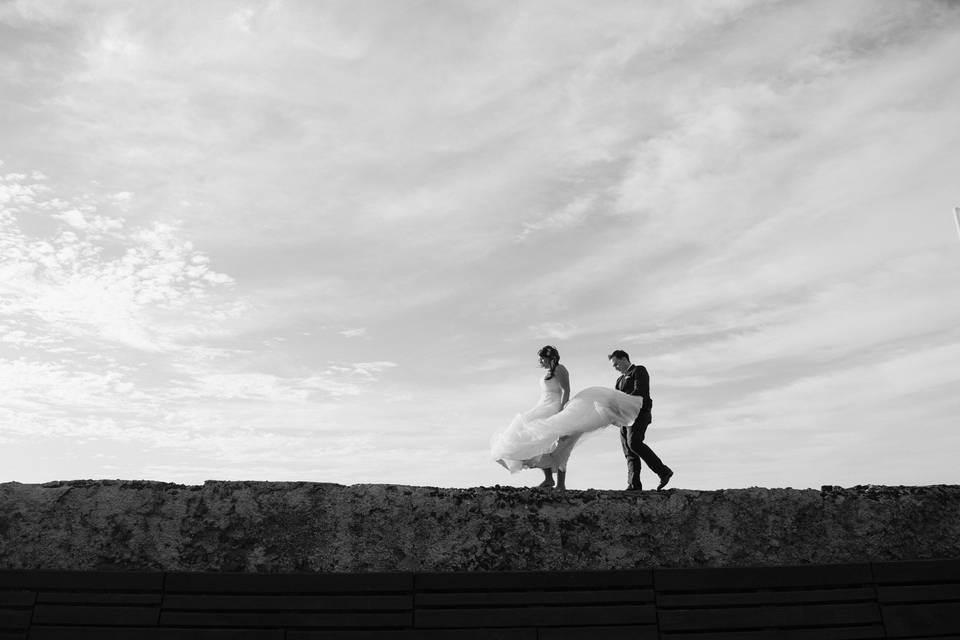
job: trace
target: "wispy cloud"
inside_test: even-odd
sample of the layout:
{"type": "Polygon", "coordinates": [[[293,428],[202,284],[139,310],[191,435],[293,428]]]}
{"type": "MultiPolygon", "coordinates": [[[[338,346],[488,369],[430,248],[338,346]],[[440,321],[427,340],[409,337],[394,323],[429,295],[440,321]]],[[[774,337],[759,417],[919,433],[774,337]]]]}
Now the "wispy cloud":
{"type": "Polygon", "coordinates": [[[523,223],[523,229],[518,236],[518,240],[524,240],[539,231],[562,231],[583,223],[586,219],[595,201],[595,195],[588,194],[568,204],[558,211],[550,214],[536,221],[523,223]]]}
{"type": "Polygon", "coordinates": [[[213,286],[231,284],[231,278],[208,268],[209,259],[180,237],[175,225],[157,222],[145,228],[126,229],[123,219],[98,214],[95,206],[87,203],[74,207],[60,200],[42,199],[40,195],[51,190],[45,184],[25,182],[25,175],[6,175],[2,184],[6,192],[15,194],[0,211],[0,246],[5,256],[2,285],[6,301],[5,314],[17,318],[34,317],[45,323],[42,332],[103,339],[148,351],[166,350],[177,347],[150,319],[152,311],[171,312],[201,301],[213,286]],[[25,233],[21,220],[48,231],[42,234],[25,233]]]}
{"type": "Polygon", "coordinates": [[[547,322],[529,327],[533,337],[566,340],[573,338],[578,332],[578,328],[570,324],[558,322],[547,322]]]}

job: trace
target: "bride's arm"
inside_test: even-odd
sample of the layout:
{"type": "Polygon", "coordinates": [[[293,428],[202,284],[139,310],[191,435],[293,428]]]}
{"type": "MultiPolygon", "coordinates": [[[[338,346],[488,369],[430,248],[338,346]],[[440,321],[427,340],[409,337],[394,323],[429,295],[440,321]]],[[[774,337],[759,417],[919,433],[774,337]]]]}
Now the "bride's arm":
{"type": "Polygon", "coordinates": [[[561,397],[560,401],[561,409],[566,405],[570,397],[570,382],[568,370],[562,365],[558,365],[554,373],[554,374],[557,379],[561,389],[561,397]]]}

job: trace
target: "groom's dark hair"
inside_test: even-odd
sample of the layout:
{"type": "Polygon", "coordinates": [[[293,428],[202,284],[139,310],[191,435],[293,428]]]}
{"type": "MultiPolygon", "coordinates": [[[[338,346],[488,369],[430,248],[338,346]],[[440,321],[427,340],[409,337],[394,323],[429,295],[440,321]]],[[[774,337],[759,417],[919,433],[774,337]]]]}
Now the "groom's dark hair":
{"type": "Polygon", "coordinates": [[[609,354],[608,359],[612,360],[616,358],[629,360],[629,356],[628,353],[622,350],[618,349],[609,354]]]}

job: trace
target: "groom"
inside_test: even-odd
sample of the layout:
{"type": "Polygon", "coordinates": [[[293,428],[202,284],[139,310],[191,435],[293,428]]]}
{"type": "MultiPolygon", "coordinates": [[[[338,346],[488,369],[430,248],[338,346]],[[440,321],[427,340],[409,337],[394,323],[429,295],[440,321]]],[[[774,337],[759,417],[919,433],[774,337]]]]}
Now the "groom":
{"type": "Polygon", "coordinates": [[[638,416],[631,425],[621,426],[620,433],[623,450],[627,461],[628,482],[627,491],[642,490],[640,479],[641,460],[646,463],[659,477],[658,491],[664,488],[672,476],[673,471],[663,463],[650,447],[643,442],[646,430],[652,421],[652,400],[649,389],[649,374],[644,366],[631,364],[628,353],[619,349],[612,352],[608,357],[615,369],[622,374],[616,382],[616,390],[632,395],[642,396],[644,400],[638,416]]]}

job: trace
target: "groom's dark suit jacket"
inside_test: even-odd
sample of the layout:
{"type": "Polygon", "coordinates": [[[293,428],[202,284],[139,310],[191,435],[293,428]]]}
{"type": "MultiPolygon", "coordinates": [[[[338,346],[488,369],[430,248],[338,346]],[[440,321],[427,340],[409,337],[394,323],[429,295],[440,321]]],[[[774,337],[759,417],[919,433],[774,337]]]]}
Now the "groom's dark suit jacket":
{"type": "Polygon", "coordinates": [[[652,399],[650,396],[650,381],[648,372],[644,366],[633,364],[627,371],[618,378],[615,389],[631,395],[644,396],[644,401],[635,424],[649,424],[652,420],[652,399]]]}

